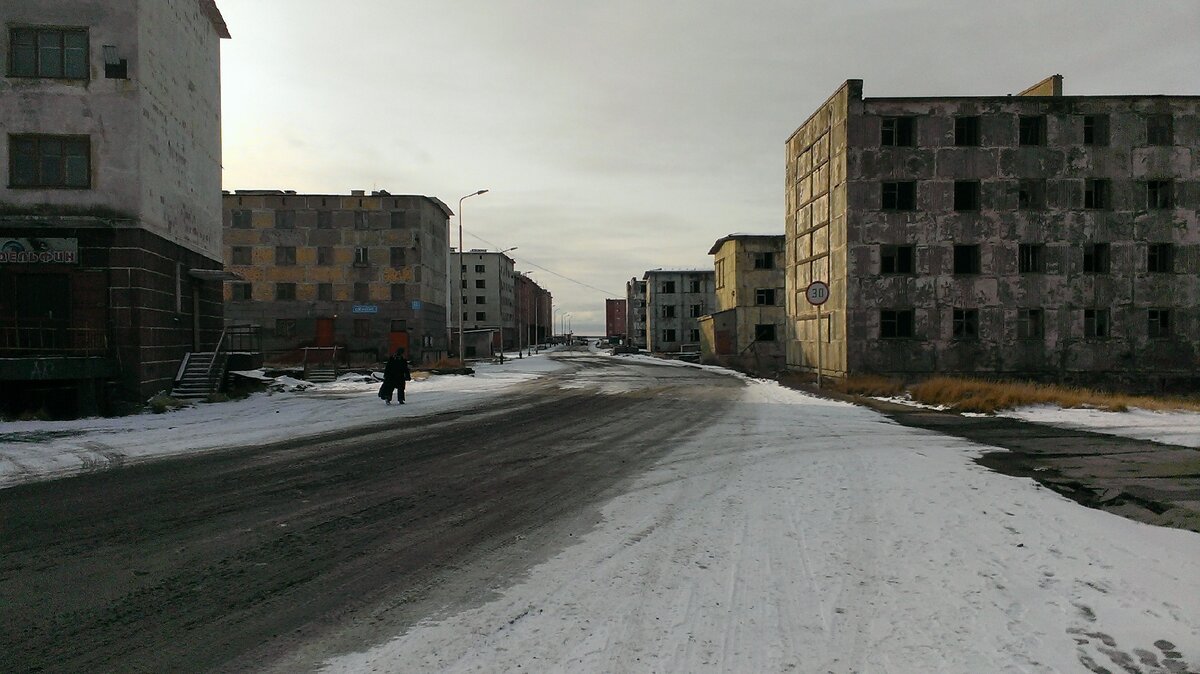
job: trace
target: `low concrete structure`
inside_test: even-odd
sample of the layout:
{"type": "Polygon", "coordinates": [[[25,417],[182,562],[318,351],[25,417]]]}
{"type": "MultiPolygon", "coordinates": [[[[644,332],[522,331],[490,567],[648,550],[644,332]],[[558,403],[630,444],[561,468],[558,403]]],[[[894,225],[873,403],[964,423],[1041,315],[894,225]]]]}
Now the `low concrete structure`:
{"type": "Polygon", "coordinates": [[[709,252],[714,258],[715,299],[716,304],[712,313],[700,319],[701,355],[705,362],[716,363],[761,375],[773,375],[784,367],[784,337],[786,325],[784,302],[784,235],[730,234],[714,243],[709,252]]]}

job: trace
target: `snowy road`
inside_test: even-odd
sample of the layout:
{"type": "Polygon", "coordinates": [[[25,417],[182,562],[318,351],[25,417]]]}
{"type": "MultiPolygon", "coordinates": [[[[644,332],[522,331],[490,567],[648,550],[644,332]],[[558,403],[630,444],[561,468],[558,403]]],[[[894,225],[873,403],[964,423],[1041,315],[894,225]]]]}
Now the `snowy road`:
{"type": "Polygon", "coordinates": [[[573,368],[512,388],[501,405],[420,418],[367,437],[147,464],[119,471],[0,491],[4,526],[0,575],[0,669],[261,669],[270,671],[877,672],[1187,672],[1200,663],[1200,535],[1154,527],[1087,509],[1025,480],[993,473],[971,462],[979,448],[959,439],[898,425],[869,410],[811,397],[770,384],[642,359],[568,358],[573,368]]]}

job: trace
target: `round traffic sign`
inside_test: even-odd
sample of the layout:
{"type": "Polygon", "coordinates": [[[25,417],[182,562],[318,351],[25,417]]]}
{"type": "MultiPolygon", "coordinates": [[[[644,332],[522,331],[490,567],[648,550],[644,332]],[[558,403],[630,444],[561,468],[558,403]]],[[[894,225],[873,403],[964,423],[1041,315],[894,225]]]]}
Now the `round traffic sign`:
{"type": "Polygon", "coordinates": [[[822,281],[812,281],[806,290],[806,298],[811,305],[818,306],[823,304],[829,299],[830,293],[828,284],[822,281]]]}

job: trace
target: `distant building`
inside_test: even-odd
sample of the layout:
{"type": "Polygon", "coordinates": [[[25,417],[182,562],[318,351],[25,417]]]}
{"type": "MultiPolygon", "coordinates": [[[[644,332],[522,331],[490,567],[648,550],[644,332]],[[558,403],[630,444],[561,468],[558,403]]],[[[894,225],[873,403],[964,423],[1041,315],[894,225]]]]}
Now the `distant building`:
{"type": "Polygon", "coordinates": [[[646,308],[647,284],[645,280],[633,278],[626,283],[626,305],[627,317],[626,321],[627,333],[627,344],[642,349],[647,348],[646,335],[646,308]]]}
{"type": "Polygon", "coordinates": [[[784,296],[784,235],[730,234],[714,243],[709,252],[714,258],[715,297],[716,302],[711,314],[700,319],[702,358],[707,362],[717,363],[760,374],[773,374],[783,369],[786,320],[784,296]]]}
{"type": "MultiPolygon", "coordinates": [[[[452,286],[461,286],[461,292],[453,295],[451,314],[459,317],[464,330],[469,333],[491,331],[492,351],[516,349],[517,327],[514,260],[503,253],[474,248],[461,255],[456,251],[452,252],[452,286]]],[[[467,345],[467,357],[481,357],[489,354],[481,353],[467,345]]],[[[451,327],[455,335],[460,324],[457,319],[451,327]]]]}
{"type": "Polygon", "coordinates": [[[700,340],[699,319],[709,313],[715,305],[714,290],[714,272],[710,270],[679,270],[657,269],[646,271],[643,278],[646,283],[646,335],[647,347],[650,351],[662,353],[677,352],[700,352],[700,340]]]}
{"type": "Polygon", "coordinates": [[[517,322],[521,327],[518,346],[528,346],[547,343],[548,339],[552,314],[552,295],[528,276],[519,272],[515,278],[517,301],[516,312],[517,322]]]}
{"type": "Polygon", "coordinates": [[[1144,386],[1197,385],[1200,368],[1200,166],[1200,96],[1063,96],[1061,78],[1053,76],[1018,95],[864,98],[861,80],[848,80],[791,135],[786,144],[786,297],[789,318],[787,362],[791,368],[814,372],[820,343],[826,375],[877,373],[905,377],[941,373],[1005,376],[1073,382],[1124,382],[1144,386]],[[827,280],[832,291],[819,325],[802,292],[812,280],[827,280]]]}
{"type": "Polygon", "coordinates": [[[85,3],[62,0],[6,0],[0,4],[4,63],[0,78],[0,150],[5,177],[0,182],[0,409],[8,415],[40,408],[57,417],[113,411],[115,400],[141,401],[170,387],[187,352],[213,347],[222,326],[220,40],[230,35],[213,0],[114,0],[85,3]]]}
{"type": "Polygon", "coordinates": [[[606,299],[606,337],[618,340],[625,340],[627,333],[626,327],[627,321],[627,300],[623,299],[606,299]]]}
{"type": "Polygon", "coordinates": [[[394,195],[384,191],[353,191],[349,194],[301,194],[278,190],[240,190],[224,195],[224,239],[227,268],[243,278],[226,288],[226,316],[230,324],[261,326],[267,361],[296,361],[304,359],[304,347],[338,347],[338,360],[351,363],[371,363],[383,360],[397,348],[405,347],[409,360],[415,364],[430,363],[446,355],[447,230],[451,210],[437,198],[418,195],[394,195]]]}

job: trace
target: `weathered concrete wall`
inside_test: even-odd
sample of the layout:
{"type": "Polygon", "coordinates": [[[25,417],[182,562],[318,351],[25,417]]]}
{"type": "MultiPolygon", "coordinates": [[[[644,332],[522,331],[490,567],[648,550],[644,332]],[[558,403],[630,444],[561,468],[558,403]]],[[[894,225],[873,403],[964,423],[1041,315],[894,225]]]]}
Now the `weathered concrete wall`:
{"type": "Polygon", "coordinates": [[[645,281],[634,278],[626,283],[626,298],[628,339],[629,345],[641,348],[646,348],[646,285],[645,281]]]}
{"type": "Polygon", "coordinates": [[[850,117],[848,253],[850,372],[1002,374],[1071,380],[1111,376],[1118,378],[1195,376],[1200,364],[1200,102],[1197,97],[980,97],[931,99],[865,99],[863,115],[850,117]],[[883,147],[880,143],[881,119],[890,116],[912,116],[917,126],[915,147],[883,147]],[[914,309],[915,333],[912,339],[880,339],[880,309],[914,309]],[[882,182],[916,180],[916,209],[911,211],[881,210],[882,182]],[[915,245],[913,273],[881,274],[881,247],[885,245],[915,245]],[[1040,146],[1018,145],[1019,116],[1045,115],[1046,143],[1040,146]],[[1147,144],[1147,114],[1168,113],[1173,117],[1173,144],[1147,144]],[[1112,264],[1108,273],[1083,272],[1084,244],[1109,243],[1112,264]],[[955,116],[980,117],[980,146],[954,147],[955,116]],[[1147,209],[1147,180],[1173,180],[1174,206],[1162,209],[1147,209]],[[1042,309],[1045,335],[1030,340],[1017,337],[1018,310],[1042,309]],[[980,271],[972,274],[954,274],[953,245],[979,245],[980,271]],[[1148,246],[1157,243],[1172,243],[1175,255],[1170,273],[1152,273],[1147,270],[1148,246]],[[954,210],[954,181],[980,181],[979,210],[954,210]],[[1084,180],[1103,179],[1111,188],[1111,206],[1099,209],[1084,208],[1084,180]],[[954,307],[978,310],[978,338],[954,338],[952,321],[954,307]],[[1102,339],[1084,336],[1084,309],[1111,311],[1111,335],[1102,339]],[[1083,145],[1083,115],[1107,116],[1108,145],[1083,145]],[[1044,179],[1044,206],[1023,209],[1018,205],[1019,180],[1044,179]],[[1041,244],[1044,270],[1034,273],[1019,273],[1018,244],[1041,244]],[[1161,339],[1149,338],[1147,312],[1150,308],[1171,310],[1171,336],[1161,339]]]}
{"type": "Polygon", "coordinates": [[[137,51],[128,55],[130,75],[139,86],[137,114],[140,184],[140,213],[144,226],[156,234],[218,260],[221,253],[221,147],[220,36],[197,0],[137,0],[137,51]]]}
{"type": "Polygon", "coordinates": [[[117,214],[132,219],[140,218],[142,209],[139,132],[141,126],[137,69],[131,65],[131,79],[105,79],[102,45],[118,45],[131,58],[138,48],[137,0],[86,0],[78,2],[48,2],[44,0],[5,0],[0,6],[0,54],[4,54],[4,74],[8,72],[7,60],[11,52],[9,25],[22,25],[87,28],[90,78],[82,80],[0,77],[0,118],[5,122],[0,138],[0,156],[4,157],[3,171],[8,175],[9,134],[86,135],[91,141],[91,189],[10,189],[8,179],[0,180],[0,203],[22,208],[45,206],[55,211],[70,209],[77,214],[117,214]]]}
{"type": "Polygon", "coordinates": [[[671,352],[700,349],[699,318],[711,312],[715,304],[714,272],[710,270],[650,270],[644,274],[647,290],[646,317],[646,332],[647,348],[654,352],[671,352]],[[663,283],[675,283],[675,292],[663,293],[663,283]],[[664,338],[664,330],[674,330],[676,339],[668,340],[664,338]],[[674,316],[663,315],[667,306],[673,309],[674,316]],[[698,291],[691,291],[692,282],[698,283],[698,291]]]}
{"type": "MultiPolygon", "coordinates": [[[[47,2],[43,0],[8,0],[0,6],[0,23],[87,28],[90,78],[79,80],[7,77],[0,80],[0,118],[5,120],[5,134],[0,134],[0,156],[9,157],[8,134],[88,135],[91,147],[91,185],[89,189],[13,189],[0,180],[0,201],[18,208],[42,207],[84,215],[115,215],[140,221],[138,225],[171,242],[216,260],[220,259],[220,199],[221,169],[219,35],[197,0],[94,0],[79,2],[47,2]],[[127,63],[128,79],[106,79],[102,47],[110,44],[127,63]]],[[[10,54],[8,29],[0,34],[0,51],[10,54]]]]}
{"type": "Polygon", "coordinates": [[[451,296],[451,312],[453,327],[457,328],[460,312],[464,312],[463,325],[465,330],[495,328],[496,348],[501,346],[499,340],[503,338],[503,347],[507,349],[516,348],[516,315],[514,281],[514,261],[503,253],[468,250],[464,255],[456,252],[451,255],[451,287],[461,287],[459,275],[460,265],[465,265],[462,281],[465,286],[461,288],[461,293],[451,296]],[[477,317],[480,312],[486,315],[482,320],[477,317]],[[482,265],[483,270],[477,272],[476,267],[482,265]],[[465,307],[461,301],[465,296],[466,302],[465,307]],[[483,288],[476,287],[479,282],[483,284],[483,288]]]}
{"type": "Polygon", "coordinates": [[[822,370],[828,374],[843,375],[847,369],[847,287],[845,274],[847,253],[847,177],[846,171],[848,123],[852,116],[861,114],[861,80],[848,80],[787,140],[785,199],[786,227],[786,269],[785,280],[786,312],[789,320],[786,338],[786,363],[789,368],[816,372],[819,343],[821,348],[822,370]],[[817,310],[806,301],[804,291],[813,280],[824,280],[830,285],[831,297],[821,309],[821,326],[817,322],[817,310]]]}
{"type": "Polygon", "coordinates": [[[730,332],[732,354],[749,357],[757,362],[768,363],[771,370],[782,368],[786,333],[785,288],[785,237],[765,235],[729,235],[714,248],[714,263],[717,312],[729,311],[733,321],[730,332]],[[775,341],[758,341],[756,325],[775,325],[775,341]],[[773,289],[775,296],[774,304],[758,304],[758,290],[773,289]],[[771,268],[755,268],[756,254],[770,254],[773,261],[771,268]]]}
{"type": "Polygon", "coordinates": [[[251,300],[233,300],[234,284],[225,284],[226,317],[233,323],[254,323],[264,327],[264,348],[269,351],[286,350],[313,343],[315,319],[337,317],[336,332],[339,342],[352,349],[385,352],[393,320],[403,320],[410,335],[411,360],[417,360],[425,353],[446,350],[446,268],[448,215],[441,203],[424,196],[399,195],[371,196],[268,194],[225,194],[224,199],[224,255],[227,268],[250,283],[251,300]],[[275,338],[272,333],[276,319],[298,319],[295,338],[275,338]],[[296,283],[296,301],[276,301],[277,283],[296,283]],[[276,265],[276,247],[295,247],[295,265],[276,265]],[[350,321],[355,318],[371,320],[369,337],[353,337],[350,321]],[[234,212],[249,211],[251,228],[233,228],[234,212]],[[293,228],[276,228],[276,211],[292,212],[293,228]],[[234,264],[233,248],[249,248],[250,264],[234,264]],[[353,304],[376,304],[380,310],[373,314],[352,314],[353,304]],[[361,246],[368,250],[368,265],[355,266],[355,250],[361,246]],[[332,284],[332,300],[318,300],[318,286],[324,283],[332,284]],[[354,294],[355,283],[367,283],[368,299],[356,301],[354,294]],[[317,264],[321,247],[329,247],[332,256],[328,264],[317,264]],[[391,248],[402,248],[404,264],[392,265],[391,248]],[[356,213],[366,214],[367,229],[356,229],[356,213]],[[329,214],[329,228],[318,227],[319,213],[329,214]],[[401,286],[399,298],[393,300],[393,285],[401,286]],[[392,228],[393,213],[399,213],[398,227],[392,228]]]}

